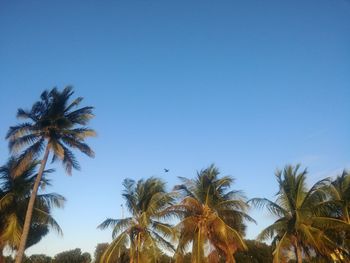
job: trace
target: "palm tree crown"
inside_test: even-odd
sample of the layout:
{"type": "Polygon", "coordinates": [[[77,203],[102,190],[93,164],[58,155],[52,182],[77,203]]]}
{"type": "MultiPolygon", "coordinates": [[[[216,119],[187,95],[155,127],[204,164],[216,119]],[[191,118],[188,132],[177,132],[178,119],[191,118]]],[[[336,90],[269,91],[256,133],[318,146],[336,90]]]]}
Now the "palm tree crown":
{"type": "Polygon", "coordinates": [[[93,157],[94,153],[90,147],[84,142],[84,139],[91,136],[95,136],[95,132],[92,129],[84,127],[94,115],[92,113],[93,107],[84,107],[79,109],[75,109],[81,102],[83,98],[79,97],[69,103],[69,99],[74,93],[71,87],[66,87],[61,93],[55,88],[50,91],[44,91],[41,95],[41,100],[35,103],[30,110],[18,109],[17,118],[29,120],[28,121],[12,127],[10,127],[6,137],[9,141],[9,147],[12,153],[17,153],[24,149],[22,157],[30,160],[39,156],[43,151],[47,142],[54,154],[52,160],[61,159],[69,175],[71,174],[72,168],[79,169],[79,165],[73,154],[69,148],[76,148],[88,156],[93,157]]]}
{"type": "Polygon", "coordinates": [[[178,225],[180,233],[179,242],[177,252],[177,261],[180,263],[187,248],[192,241],[192,261],[197,263],[206,262],[207,258],[217,260],[221,256],[226,258],[226,262],[235,262],[233,255],[237,249],[247,249],[242,237],[245,229],[244,220],[255,221],[245,213],[248,207],[244,197],[240,191],[228,190],[233,182],[233,178],[229,176],[219,177],[219,171],[213,164],[209,167],[199,172],[194,180],[182,178],[183,184],[177,186],[174,188],[182,193],[183,198],[180,204],[172,206],[169,210],[176,214],[180,217],[181,221],[178,225]]]}
{"type": "Polygon", "coordinates": [[[342,229],[347,226],[340,220],[330,217],[324,215],[324,201],[327,197],[324,190],[328,183],[328,179],[321,180],[308,189],[305,182],[307,173],[307,169],[299,171],[300,165],[294,166],[287,165],[283,171],[277,170],[276,175],[279,187],[276,201],[274,202],[264,198],[253,198],[250,202],[258,207],[266,206],[269,211],[278,218],[274,223],[266,228],[259,234],[258,239],[261,240],[272,238],[275,247],[274,252],[274,262],[279,262],[283,258],[286,251],[290,250],[294,252],[298,263],[302,261],[303,255],[308,256],[312,251],[325,257],[329,256],[337,246],[324,232],[328,229],[342,229]]]}
{"type": "MultiPolygon", "coordinates": [[[[341,175],[337,176],[325,189],[328,195],[328,199],[323,202],[324,211],[323,211],[326,216],[332,217],[341,220],[350,225],[350,175],[345,169],[341,175]]],[[[350,258],[350,230],[342,229],[338,229],[337,231],[331,230],[327,231],[327,235],[331,236],[335,241],[337,245],[348,252],[346,254],[345,251],[339,251],[338,254],[340,254],[344,257],[350,258]]]]}
{"type": "Polygon", "coordinates": [[[55,88],[50,91],[45,91],[40,95],[40,100],[35,103],[30,110],[19,109],[17,113],[17,117],[28,121],[10,128],[6,137],[9,141],[9,147],[12,153],[16,154],[23,150],[20,156],[21,162],[20,167],[25,165],[33,159],[40,158],[43,151],[44,153],[28,205],[20,244],[16,258],[16,263],[21,263],[24,253],[34,206],[36,196],[43,172],[45,168],[50,152],[53,153],[52,161],[60,159],[65,167],[68,174],[71,174],[72,168],[79,169],[79,165],[73,153],[69,148],[74,148],[79,150],[88,156],[93,157],[94,153],[90,147],[85,143],[85,138],[96,135],[92,129],[84,127],[93,116],[92,111],[93,107],[85,107],[77,109],[82,100],[81,96],[69,103],[70,98],[74,93],[71,87],[67,87],[60,91],[55,88]]]}
{"type": "Polygon", "coordinates": [[[173,203],[173,199],[172,194],[165,192],[165,183],[158,179],[152,177],[146,180],[140,180],[136,182],[130,179],[125,179],[123,185],[125,189],[122,195],[126,202],[126,206],[131,217],[119,219],[107,219],[97,227],[104,229],[108,227],[113,227],[112,236],[114,240],[108,248],[102,257],[101,262],[105,263],[109,263],[119,252],[125,246],[129,247],[130,261],[139,263],[144,262],[156,262],[162,252],[161,248],[170,251],[174,251],[173,245],[169,242],[169,238],[175,237],[174,231],[170,225],[161,221],[162,219],[167,218],[170,214],[164,209],[173,203]]]}
{"type": "MultiPolygon", "coordinates": [[[[19,245],[21,232],[23,227],[23,221],[31,192],[35,179],[38,162],[34,161],[28,164],[19,175],[17,169],[19,161],[12,157],[8,161],[4,166],[0,167],[0,251],[0,255],[4,246],[7,245],[13,249],[17,249],[19,245]]],[[[63,196],[53,193],[43,194],[38,195],[34,207],[33,219],[30,227],[29,237],[26,248],[38,242],[42,237],[48,233],[48,226],[60,233],[62,232],[59,226],[50,214],[52,208],[59,208],[63,206],[65,200],[63,196]]],[[[50,185],[50,182],[44,177],[42,181],[42,185],[50,185]]],[[[45,170],[44,175],[52,172],[52,170],[45,170]]]]}
{"type": "Polygon", "coordinates": [[[334,216],[350,224],[350,174],[344,170],[342,174],[338,176],[335,180],[333,180],[329,186],[328,191],[330,198],[327,203],[331,209],[330,210],[334,213],[334,216]]]}

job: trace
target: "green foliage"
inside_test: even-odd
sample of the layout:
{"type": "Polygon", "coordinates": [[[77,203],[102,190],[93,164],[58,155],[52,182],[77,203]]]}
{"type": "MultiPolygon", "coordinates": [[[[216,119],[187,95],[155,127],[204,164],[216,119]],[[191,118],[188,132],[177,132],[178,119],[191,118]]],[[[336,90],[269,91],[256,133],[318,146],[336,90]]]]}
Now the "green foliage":
{"type": "Polygon", "coordinates": [[[97,244],[97,245],[95,249],[94,256],[94,262],[99,263],[102,256],[104,252],[105,252],[109,245],[108,243],[101,243],[97,244]]]}
{"type": "Polygon", "coordinates": [[[225,258],[227,262],[234,262],[233,254],[238,250],[246,250],[246,245],[243,238],[245,227],[244,220],[255,221],[246,214],[248,207],[244,197],[240,191],[235,191],[230,189],[233,182],[233,178],[226,176],[220,178],[218,169],[213,165],[199,172],[194,180],[182,178],[183,184],[174,187],[181,193],[183,198],[180,203],[169,208],[168,210],[179,217],[181,221],[177,227],[180,233],[177,251],[177,261],[180,262],[184,261],[184,255],[189,245],[192,243],[192,262],[199,263],[208,262],[217,262],[221,258],[225,258]],[[207,251],[208,243],[211,248],[210,254],[206,257],[207,251]]]}
{"type": "Polygon", "coordinates": [[[250,201],[257,207],[267,207],[270,213],[278,218],[274,223],[263,230],[258,237],[259,241],[272,238],[274,247],[274,263],[280,262],[285,256],[286,251],[294,252],[298,262],[302,262],[302,255],[310,256],[315,253],[331,260],[330,256],[333,251],[339,247],[330,236],[326,235],[326,231],[333,231],[337,232],[345,229],[349,229],[349,225],[343,221],[326,215],[324,211],[328,211],[328,206],[324,206],[327,196],[325,190],[328,184],[328,180],[321,180],[308,189],[305,182],[307,173],[307,170],[299,171],[300,166],[286,166],[283,171],[277,171],[276,176],[279,187],[277,198],[275,202],[262,198],[255,198],[250,201]]]}
{"type": "MultiPolygon", "coordinates": [[[[117,263],[128,263],[130,262],[129,251],[126,247],[120,246],[122,247],[118,247],[118,252],[111,256],[110,258],[110,262],[117,263]]],[[[94,262],[97,263],[102,263],[105,261],[101,260],[103,255],[107,250],[109,248],[109,244],[107,243],[99,243],[101,244],[97,244],[94,254],[94,262]]]]}
{"type": "Polygon", "coordinates": [[[55,256],[52,262],[53,263],[89,263],[91,262],[91,258],[90,254],[86,252],[84,253],[82,253],[81,249],[77,248],[76,249],[62,252],[56,255],[55,256]]]}
{"type": "Polygon", "coordinates": [[[245,240],[246,244],[248,248],[246,251],[240,251],[236,253],[235,258],[237,263],[272,263],[273,261],[272,250],[273,252],[272,247],[264,243],[253,240],[245,240]]]}
{"type": "Polygon", "coordinates": [[[0,261],[0,262],[9,263],[13,263],[14,261],[14,259],[10,256],[5,256],[7,257],[0,258],[1,259],[4,261],[0,261]]]}
{"type": "MultiPolygon", "coordinates": [[[[322,207],[324,208],[322,212],[326,216],[333,217],[343,221],[350,225],[350,174],[344,170],[342,174],[338,176],[333,180],[329,186],[324,189],[329,195],[328,199],[324,202],[322,207]]],[[[350,261],[350,255],[349,257],[350,247],[350,230],[342,229],[330,230],[326,231],[328,236],[329,236],[336,242],[338,246],[344,248],[348,253],[341,253],[345,257],[350,261]]]]}
{"type": "Polygon", "coordinates": [[[74,93],[72,87],[67,87],[60,91],[55,88],[49,91],[45,91],[40,95],[40,100],[33,104],[30,110],[18,109],[17,118],[26,120],[26,122],[10,127],[6,137],[9,142],[9,148],[12,154],[16,155],[20,154],[19,170],[28,163],[37,158],[42,158],[41,167],[35,181],[28,206],[21,238],[17,251],[16,262],[21,263],[30,229],[29,229],[34,203],[36,197],[39,184],[41,182],[42,172],[45,168],[50,152],[53,153],[52,161],[61,160],[68,174],[71,174],[73,168],[78,170],[80,167],[71,149],[76,149],[90,157],[94,157],[94,151],[84,142],[87,137],[95,136],[95,132],[92,129],[85,127],[91,118],[94,116],[92,112],[93,107],[75,108],[79,105],[83,98],[79,97],[71,102],[68,102],[74,93]],[[42,157],[42,152],[46,152],[42,157]]]}
{"type": "Polygon", "coordinates": [[[97,227],[101,229],[105,229],[109,227],[113,227],[112,236],[114,239],[103,255],[101,262],[105,263],[114,262],[113,259],[127,246],[129,250],[130,260],[137,263],[146,262],[156,262],[157,258],[162,254],[162,248],[174,252],[174,247],[168,240],[175,237],[175,231],[170,225],[163,222],[161,220],[169,217],[169,213],[165,209],[174,202],[172,194],[167,193],[165,189],[165,183],[161,180],[153,177],[146,180],[140,180],[136,182],[130,179],[125,179],[123,183],[124,186],[123,197],[126,202],[126,206],[131,216],[126,218],[118,219],[107,219],[97,227]]]}
{"type": "Polygon", "coordinates": [[[52,262],[52,258],[46,255],[42,254],[36,254],[32,255],[28,258],[22,261],[25,263],[50,263],[52,262]]]}
{"type": "MultiPolygon", "coordinates": [[[[39,163],[34,161],[27,164],[19,169],[19,161],[12,156],[4,166],[0,167],[0,223],[0,252],[6,244],[14,250],[18,247],[20,235],[23,227],[23,222],[31,192],[36,176],[36,169],[39,163]]],[[[55,193],[38,194],[34,207],[33,218],[30,226],[27,248],[39,242],[48,232],[50,227],[61,233],[61,229],[55,220],[50,215],[52,209],[56,207],[62,207],[65,200],[62,196],[55,193]]],[[[46,170],[41,184],[50,185],[50,181],[44,177],[53,170],[46,170]]]]}
{"type": "Polygon", "coordinates": [[[28,121],[11,127],[6,136],[9,141],[9,148],[14,155],[22,151],[21,156],[22,160],[26,161],[40,157],[45,147],[45,144],[49,145],[50,149],[53,153],[53,157],[52,161],[61,160],[68,174],[71,174],[72,168],[79,169],[79,165],[73,153],[70,148],[76,149],[93,158],[94,154],[93,150],[83,141],[88,137],[95,136],[94,130],[84,127],[94,115],[92,114],[93,107],[90,106],[76,109],[84,98],[79,97],[71,102],[69,101],[74,92],[72,87],[67,87],[60,91],[55,88],[49,91],[45,91],[40,95],[40,100],[33,104],[31,110],[18,109],[17,117],[28,121]]]}

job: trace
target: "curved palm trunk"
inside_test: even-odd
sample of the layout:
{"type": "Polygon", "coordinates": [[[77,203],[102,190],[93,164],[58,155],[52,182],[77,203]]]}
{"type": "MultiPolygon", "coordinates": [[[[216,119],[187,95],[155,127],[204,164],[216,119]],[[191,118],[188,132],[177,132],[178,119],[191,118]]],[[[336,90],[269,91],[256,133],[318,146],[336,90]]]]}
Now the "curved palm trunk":
{"type": "Polygon", "coordinates": [[[30,228],[34,205],[38,190],[43,173],[47,162],[50,150],[50,144],[48,143],[46,147],[44,156],[41,162],[40,168],[34,184],[33,188],[28,205],[26,213],[25,220],[19,246],[17,252],[15,263],[21,263],[23,258],[25,248],[30,228]]]}

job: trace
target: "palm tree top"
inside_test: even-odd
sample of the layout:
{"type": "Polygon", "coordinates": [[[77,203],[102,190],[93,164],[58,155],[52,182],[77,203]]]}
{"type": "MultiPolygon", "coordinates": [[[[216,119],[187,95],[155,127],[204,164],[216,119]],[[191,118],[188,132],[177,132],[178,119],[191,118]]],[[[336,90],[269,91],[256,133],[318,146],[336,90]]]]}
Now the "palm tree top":
{"type": "MultiPolygon", "coordinates": [[[[20,175],[17,170],[19,160],[11,156],[6,164],[0,167],[0,243],[6,243],[12,248],[18,247],[20,234],[23,226],[23,220],[31,192],[36,176],[36,169],[39,163],[35,160],[25,166],[20,175]]],[[[27,245],[27,248],[40,240],[42,236],[46,234],[49,226],[60,234],[62,234],[62,231],[58,224],[50,214],[52,208],[62,208],[66,199],[62,196],[55,193],[43,193],[38,196],[35,203],[33,217],[33,222],[30,227],[31,231],[27,245]]],[[[44,176],[54,171],[51,169],[44,171],[41,186],[50,185],[50,181],[44,176]]]]}
{"type": "Polygon", "coordinates": [[[174,186],[174,190],[180,191],[185,196],[193,197],[199,201],[203,204],[210,206],[214,206],[217,204],[226,200],[235,199],[244,200],[245,197],[242,191],[238,190],[230,190],[231,185],[234,183],[235,179],[230,176],[220,176],[220,172],[218,168],[212,163],[210,166],[197,172],[195,179],[190,179],[183,177],[178,177],[182,182],[182,184],[174,186]]]}
{"type": "Polygon", "coordinates": [[[279,262],[285,251],[290,249],[294,250],[299,262],[301,262],[303,253],[309,255],[311,250],[325,256],[329,255],[337,245],[326,235],[325,229],[335,231],[341,229],[349,229],[349,226],[340,220],[332,217],[328,217],[326,213],[329,207],[327,191],[329,183],[329,178],[324,179],[317,182],[310,188],[307,187],[306,181],[307,169],[300,170],[300,165],[293,166],[287,165],[284,169],[276,171],[276,177],[279,187],[275,203],[265,198],[254,198],[249,201],[259,208],[266,207],[270,213],[277,217],[276,221],[261,232],[257,239],[262,240],[272,238],[274,247],[274,262],[279,262]]]}
{"type": "Polygon", "coordinates": [[[95,131],[85,126],[94,116],[93,111],[93,107],[87,106],[88,107],[77,108],[84,98],[79,97],[70,102],[70,99],[74,93],[73,88],[69,86],[60,91],[55,88],[49,91],[47,90],[42,93],[39,100],[32,106],[30,110],[18,109],[17,114],[17,118],[26,120],[26,122],[10,127],[6,137],[9,141],[9,148],[12,153],[16,154],[23,150],[25,151],[21,154],[22,159],[29,161],[40,156],[44,149],[46,144],[48,144],[53,153],[53,162],[57,159],[61,159],[69,175],[71,172],[72,168],[79,169],[80,167],[74,155],[69,148],[75,148],[79,150],[90,157],[94,157],[94,152],[84,141],[87,137],[96,136],[95,131]]]}
{"type": "Polygon", "coordinates": [[[155,214],[165,207],[168,204],[173,201],[171,195],[167,194],[165,187],[165,182],[155,177],[151,177],[146,180],[141,179],[137,181],[137,182],[131,179],[125,179],[123,182],[124,189],[122,195],[126,203],[127,208],[130,213],[134,216],[140,216],[142,213],[147,212],[151,214],[155,214]]]}
{"type": "Polygon", "coordinates": [[[148,256],[154,259],[158,258],[162,251],[160,248],[170,251],[174,251],[173,245],[167,239],[175,237],[175,230],[168,224],[161,221],[169,216],[166,208],[173,203],[173,197],[171,193],[167,193],[165,187],[165,183],[160,179],[152,177],[145,180],[142,179],[137,181],[130,179],[125,179],[123,182],[124,190],[122,194],[129,212],[131,216],[120,219],[114,219],[108,218],[97,227],[101,229],[105,229],[109,227],[113,227],[112,237],[114,239],[104,254],[105,262],[110,262],[109,260],[120,248],[129,247],[130,257],[140,262],[149,262],[141,256],[148,256]]]}

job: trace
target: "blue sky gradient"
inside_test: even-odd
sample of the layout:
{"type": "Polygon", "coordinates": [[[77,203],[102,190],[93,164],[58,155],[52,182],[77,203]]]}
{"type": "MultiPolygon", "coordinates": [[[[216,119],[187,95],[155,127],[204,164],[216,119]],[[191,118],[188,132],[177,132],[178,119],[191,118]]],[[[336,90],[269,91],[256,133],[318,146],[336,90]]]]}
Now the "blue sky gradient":
{"type": "MultiPolygon", "coordinates": [[[[168,182],[169,189],[178,182],[177,176],[193,177],[197,171],[214,162],[224,174],[236,177],[235,188],[243,190],[248,197],[273,197],[277,190],[273,171],[289,163],[301,163],[310,169],[309,184],[350,167],[350,2],[346,0],[307,0],[291,1],[269,0],[230,1],[188,0],[40,1],[2,1],[0,3],[0,106],[1,118],[0,135],[4,138],[9,126],[17,123],[15,116],[18,107],[29,108],[44,89],[74,85],[77,96],[83,96],[85,105],[95,105],[96,118],[90,124],[98,133],[98,137],[88,141],[96,152],[96,159],[90,159],[78,154],[83,169],[68,177],[59,165],[54,165],[58,171],[52,176],[53,186],[49,189],[65,196],[68,200],[65,209],[53,212],[64,231],[63,238],[51,233],[27,252],[53,255],[61,251],[78,247],[84,251],[93,252],[96,244],[111,240],[111,231],[100,231],[95,227],[107,217],[119,218],[121,214],[121,181],[127,177],[137,179],[152,176],[159,176],[168,182]],[[165,174],[162,168],[169,168],[170,172],[165,174]]],[[[248,224],[247,238],[254,238],[262,228],[274,220],[265,212],[251,210],[259,225],[248,224]]],[[[3,138],[0,142],[0,160],[3,164],[8,157],[7,143],[3,138]]]]}

